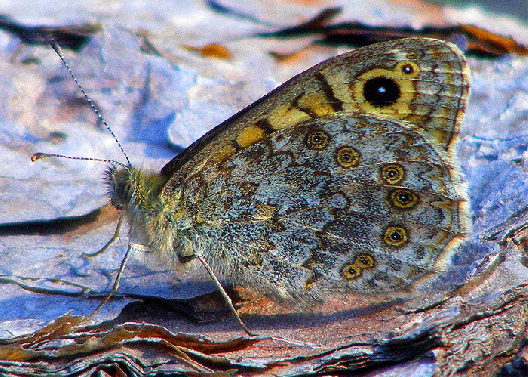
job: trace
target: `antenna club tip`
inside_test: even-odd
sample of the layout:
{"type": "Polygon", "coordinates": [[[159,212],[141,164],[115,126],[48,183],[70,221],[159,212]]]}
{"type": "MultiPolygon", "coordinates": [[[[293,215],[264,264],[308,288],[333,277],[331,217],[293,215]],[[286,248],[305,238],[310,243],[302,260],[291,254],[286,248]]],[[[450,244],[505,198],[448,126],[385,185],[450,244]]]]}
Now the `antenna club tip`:
{"type": "Polygon", "coordinates": [[[36,153],[31,156],[31,162],[34,162],[42,158],[45,155],[42,153],[36,153]]]}

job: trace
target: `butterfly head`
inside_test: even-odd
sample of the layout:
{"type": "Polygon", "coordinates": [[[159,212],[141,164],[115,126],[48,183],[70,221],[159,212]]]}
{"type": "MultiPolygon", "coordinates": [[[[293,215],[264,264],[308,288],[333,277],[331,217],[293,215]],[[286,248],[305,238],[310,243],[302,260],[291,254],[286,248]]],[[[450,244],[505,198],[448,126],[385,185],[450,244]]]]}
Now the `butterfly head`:
{"type": "Polygon", "coordinates": [[[132,168],[117,168],[114,164],[105,171],[105,179],[108,189],[108,195],[112,206],[119,210],[127,209],[133,201],[136,187],[133,170],[132,168]]]}
{"type": "Polygon", "coordinates": [[[105,179],[108,189],[108,195],[110,199],[110,203],[118,210],[128,210],[134,207],[137,209],[147,209],[155,206],[158,201],[160,191],[166,182],[166,179],[161,175],[153,173],[147,173],[138,169],[128,166],[121,166],[112,165],[105,171],[105,179]]]}

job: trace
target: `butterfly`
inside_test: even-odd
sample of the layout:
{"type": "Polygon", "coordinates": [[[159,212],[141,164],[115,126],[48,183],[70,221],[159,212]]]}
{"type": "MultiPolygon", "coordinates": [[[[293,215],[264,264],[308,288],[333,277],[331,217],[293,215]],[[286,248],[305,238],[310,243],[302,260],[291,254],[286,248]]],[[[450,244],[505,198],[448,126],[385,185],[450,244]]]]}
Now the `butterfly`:
{"type": "Polygon", "coordinates": [[[124,212],[129,225],[130,244],[151,253],[176,271],[198,258],[221,288],[220,280],[245,287],[283,303],[306,303],[320,301],[335,293],[379,294],[408,290],[446,264],[456,246],[471,233],[466,188],[457,164],[455,148],[469,93],[469,72],[463,53],[452,43],[433,39],[411,38],[371,45],[331,58],[301,73],[211,130],[156,172],[143,171],[128,164],[114,164],[107,171],[105,177],[111,204],[124,212]]]}
{"type": "Polygon", "coordinates": [[[337,292],[374,293],[404,290],[448,260],[451,250],[470,233],[466,190],[456,162],[455,147],[469,92],[468,69],[463,54],[451,43],[430,39],[404,39],[369,46],[329,59],[301,73],[211,130],[164,166],[159,173],[144,172],[133,167],[111,167],[106,175],[112,205],[125,211],[130,227],[131,243],[141,245],[171,265],[184,265],[200,254],[218,278],[251,288],[280,301],[301,301],[322,300],[327,294],[337,292]]]}

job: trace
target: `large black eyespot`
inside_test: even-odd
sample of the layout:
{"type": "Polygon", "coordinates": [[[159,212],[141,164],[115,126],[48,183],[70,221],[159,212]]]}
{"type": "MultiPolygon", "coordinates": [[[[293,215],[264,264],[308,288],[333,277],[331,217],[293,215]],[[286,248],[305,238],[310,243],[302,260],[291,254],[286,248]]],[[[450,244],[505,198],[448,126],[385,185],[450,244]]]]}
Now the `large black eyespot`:
{"type": "Polygon", "coordinates": [[[389,106],[396,102],[400,97],[401,93],[398,84],[392,79],[384,77],[376,77],[368,80],[365,84],[363,90],[365,100],[374,107],[378,107],[380,108],[389,106]]]}

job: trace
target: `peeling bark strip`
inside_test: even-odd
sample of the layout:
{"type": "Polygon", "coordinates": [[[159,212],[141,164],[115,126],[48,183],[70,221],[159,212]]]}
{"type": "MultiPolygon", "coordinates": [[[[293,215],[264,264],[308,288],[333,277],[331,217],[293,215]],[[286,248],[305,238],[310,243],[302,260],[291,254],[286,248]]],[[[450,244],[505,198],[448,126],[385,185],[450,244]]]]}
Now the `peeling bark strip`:
{"type": "MultiPolygon", "coordinates": [[[[89,330],[72,330],[81,317],[64,316],[35,333],[5,341],[0,346],[0,374],[43,376],[47,375],[68,376],[94,372],[112,365],[127,375],[138,376],[157,370],[186,375],[210,372],[221,373],[228,370],[235,375],[251,376],[271,373],[282,376],[305,375],[326,375],[339,373],[384,371],[393,366],[414,364],[423,366],[430,365],[436,376],[493,376],[500,372],[519,373],[526,371],[525,356],[528,350],[524,344],[527,333],[528,284],[509,289],[493,301],[475,305],[446,302],[441,307],[414,314],[401,315],[388,321],[386,311],[370,319],[372,327],[379,328],[380,323],[385,324],[376,340],[351,342],[338,346],[316,350],[296,347],[290,344],[286,348],[293,349],[296,357],[284,357],[283,351],[272,355],[285,344],[271,343],[267,337],[255,338],[241,337],[225,341],[213,341],[197,335],[173,333],[162,326],[128,322],[108,328],[102,324],[89,330]],[[393,327],[398,322],[404,330],[393,327]],[[262,359],[264,352],[270,352],[269,356],[262,359]]],[[[305,332],[318,332],[316,327],[305,332]]]]}
{"type": "MultiPolygon", "coordinates": [[[[449,26],[425,26],[419,29],[411,27],[393,26],[382,26],[368,25],[354,21],[331,23],[334,17],[341,13],[340,8],[330,8],[322,11],[311,20],[300,24],[275,31],[255,34],[256,37],[277,38],[285,39],[304,38],[308,36],[318,36],[316,43],[334,46],[339,45],[354,47],[361,47],[380,42],[404,38],[421,37],[440,39],[451,41],[455,39],[464,39],[466,55],[488,58],[497,58],[508,54],[523,55],[528,55],[528,48],[512,38],[502,36],[481,28],[465,24],[449,26]]],[[[278,59],[282,56],[277,54],[278,59]]]]}
{"type": "Polygon", "coordinates": [[[96,24],[73,25],[67,26],[29,26],[19,23],[4,15],[0,15],[0,30],[4,30],[19,38],[24,44],[33,45],[48,45],[50,40],[54,40],[63,48],[78,51],[90,40],[92,34],[100,31],[100,26],[96,24]]]}

